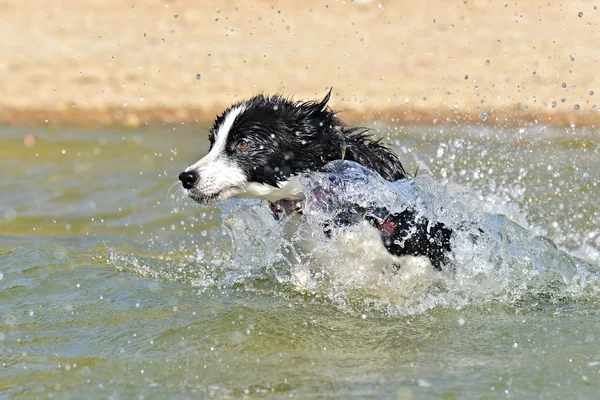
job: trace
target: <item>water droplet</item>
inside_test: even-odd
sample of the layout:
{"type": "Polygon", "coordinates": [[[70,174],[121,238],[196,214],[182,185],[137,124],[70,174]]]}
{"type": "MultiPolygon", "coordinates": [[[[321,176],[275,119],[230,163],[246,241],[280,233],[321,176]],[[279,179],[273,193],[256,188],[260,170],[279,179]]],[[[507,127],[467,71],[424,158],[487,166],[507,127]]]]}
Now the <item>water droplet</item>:
{"type": "Polygon", "coordinates": [[[565,98],[561,98],[560,102],[561,101],[563,103],[567,100],[565,98]]]}
{"type": "MultiPolygon", "coordinates": [[[[433,385],[429,382],[423,379],[418,379],[417,382],[420,387],[428,388],[432,386],[433,385]]],[[[465,4],[467,0],[464,0],[465,4]]]]}
{"type": "Polygon", "coordinates": [[[489,59],[488,60],[487,59],[485,63],[487,64],[485,65],[490,65],[490,63],[491,63],[489,59]]]}
{"type": "Polygon", "coordinates": [[[575,58],[571,56],[570,59],[571,61],[575,61],[575,58]]]}
{"type": "Polygon", "coordinates": [[[561,87],[562,85],[562,88],[566,88],[567,84],[566,86],[566,83],[562,83],[561,87]]]}
{"type": "Polygon", "coordinates": [[[580,105],[579,104],[575,104],[574,107],[575,110],[579,110],[580,109],[580,105]]]}
{"type": "Polygon", "coordinates": [[[579,12],[578,15],[579,18],[582,18],[583,16],[583,12],[579,12]]]}
{"type": "Polygon", "coordinates": [[[199,74],[200,73],[196,74],[196,79],[199,80],[201,79],[201,75],[199,74]]]}
{"type": "Polygon", "coordinates": [[[179,14],[178,16],[178,13],[174,13],[174,18],[178,18],[179,14]]]}
{"type": "Polygon", "coordinates": [[[488,119],[488,115],[487,112],[483,111],[481,111],[479,115],[479,117],[482,121],[486,121],[488,119]]]}
{"type": "Polygon", "coordinates": [[[595,95],[594,94],[594,91],[590,91],[589,94],[591,96],[595,95]]]}
{"type": "Polygon", "coordinates": [[[552,101],[552,108],[556,108],[557,104],[557,102],[556,101],[552,101]]]}
{"type": "Polygon", "coordinates": [[[464,76],[465,81],[466,79],[467,81],[469,77],[466,73],[464,76]]]}
{"type": "Polygon", "coordinates": [[[463,3],[466,4],[468,3],[468,0],[463,0],[463,3]]]}

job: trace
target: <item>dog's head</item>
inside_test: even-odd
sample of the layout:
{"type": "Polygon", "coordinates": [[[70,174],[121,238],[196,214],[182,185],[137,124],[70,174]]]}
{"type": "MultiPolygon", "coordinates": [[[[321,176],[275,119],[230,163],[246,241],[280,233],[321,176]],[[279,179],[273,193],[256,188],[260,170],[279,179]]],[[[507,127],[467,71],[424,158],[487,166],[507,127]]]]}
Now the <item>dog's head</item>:
{"type": "Polygon", "coordinates": [[[317,170],[331,160],[343,158],[344,141],[341,124],[327,105],[330,95],[330,91],[321,102],[295,102],[279,96],[268,97],[260,95],[232,106],[216,119],[210,131],[210,149],[208,154],[180,174],[179,178],[188,196],[203,205],[235,197],[246,197],[261,198],[273,201],[283,199],[296,198],[302,194],[297,178],[304,172],[317,170]]]}

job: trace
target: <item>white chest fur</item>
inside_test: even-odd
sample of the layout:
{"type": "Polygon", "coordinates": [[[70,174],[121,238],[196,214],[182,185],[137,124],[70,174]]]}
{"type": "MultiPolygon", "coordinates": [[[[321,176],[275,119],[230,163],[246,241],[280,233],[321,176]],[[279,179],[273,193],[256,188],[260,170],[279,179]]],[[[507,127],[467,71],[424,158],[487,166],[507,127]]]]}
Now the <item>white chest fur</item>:
{"type": "Polygon", "coordinates": [[[251,182],[247,183],[243,188],[237,190],[237,192],[234,197],[241,198],[255,198],[264,199],[273,202],[283,199],[290,199],[301,198],[303,197],[302,186],[299,176],[295,176],[286,181],[280,183],[278,188],[270,185],[251,182]]]}
{"type": "Polygon", "coordinates": [[[306,286],[311,276],[320,271],[342,285],[377,285],[384,275],[393,275],[396,282],[401,281],[408,282],[435,273],[431,264],[427,258],[409,256],[397,257],[387,251],[380,236],[380,232],[366,221],[360,224],[339,229],[329,238],[318,232],[307,234],[301,227],[300,217],[296,216],[294,222],[287,221],[290,225],[287,230],[292,239],[304,255],[310,258],[309,262],[304,264],[311,267],[297,268],[295,276],[300,286],[306,286]]]}

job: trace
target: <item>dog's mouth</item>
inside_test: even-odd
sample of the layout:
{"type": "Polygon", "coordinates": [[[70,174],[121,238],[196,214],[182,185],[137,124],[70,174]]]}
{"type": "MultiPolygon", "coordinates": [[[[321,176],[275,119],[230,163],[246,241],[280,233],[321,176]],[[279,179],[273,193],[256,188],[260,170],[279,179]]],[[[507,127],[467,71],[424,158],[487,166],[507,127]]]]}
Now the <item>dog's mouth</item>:
{"type": "Polygon", "coordinates": [[[227,195],[227,192],[234,192],[240,187],[230,187],[217,192],[216,193],[206,194],[198,192],[196,189],[191,189],[187,190],[187,196],[197,203],[201,205],[209,205],[214,204],[220,201],[225,200],[231,197],[231,195],[227,195]]]}
{"type": "Polygon", "coordinates": [[[187,196],[197,203],[201,205],[210,205],[218,202],[219,198],[223,191],[208,195],[199,193],[193,190],[188,190],[187,196]]]}
{"type": "Polygon", "coordinates": [[[209,196],[197,194],[191,191],[188,191],[187,196],[197,203],[201,204],[202,205],[206,205],[211,204],[216,202],[216,197],[218,194],[209,196]]]}

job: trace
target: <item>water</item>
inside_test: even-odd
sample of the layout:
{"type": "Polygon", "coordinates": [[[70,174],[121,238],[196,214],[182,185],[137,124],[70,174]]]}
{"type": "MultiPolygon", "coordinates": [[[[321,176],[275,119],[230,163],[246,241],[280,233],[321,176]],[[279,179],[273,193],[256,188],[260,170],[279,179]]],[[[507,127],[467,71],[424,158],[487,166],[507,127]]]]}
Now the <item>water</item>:
{"type": "MultiPolygon", "coordinates": [[[[480,127],[402,127],[375,125],[396,146],[409,171],[418,171],[420,190],[431,195],[430,207],[438,198],[453,204],[445,222],[455,223],[459,215],[475,216],[478,223],[513,234],[513,248],[488,239],[474,251],[465,240],[455,260],[456,272],[433,275],[417,283],[389,273],[336,276],[341,261],[335,257],[310,263],[287,240],[292,223],[276,224],[262,205],[243,200],[204,210],[166,194],[180,170],[206,152],[207,141],[202,126],[159,127],[130,130],[25,129],[3,128],[0,135],[0,274],[0,393],[6,396],[76,398],[87,397],[226,397],[452,398],[596,398],[600,390],[600,311],[594,270],[600,262],[599,142],[597,130],[580,128],[559,130],[538,126],[503,130],[480,127]],[[527,228],[527,232],[495,213],[502,213],[527,228]]],[[[302,231],[304,240],[320,233],[309,227],[302,231]]],[[[394,187],[391,193],[411,193],[407,188],[394,187]]],[[[313,218],[329,218],[316,209],[313,218]]]]}

